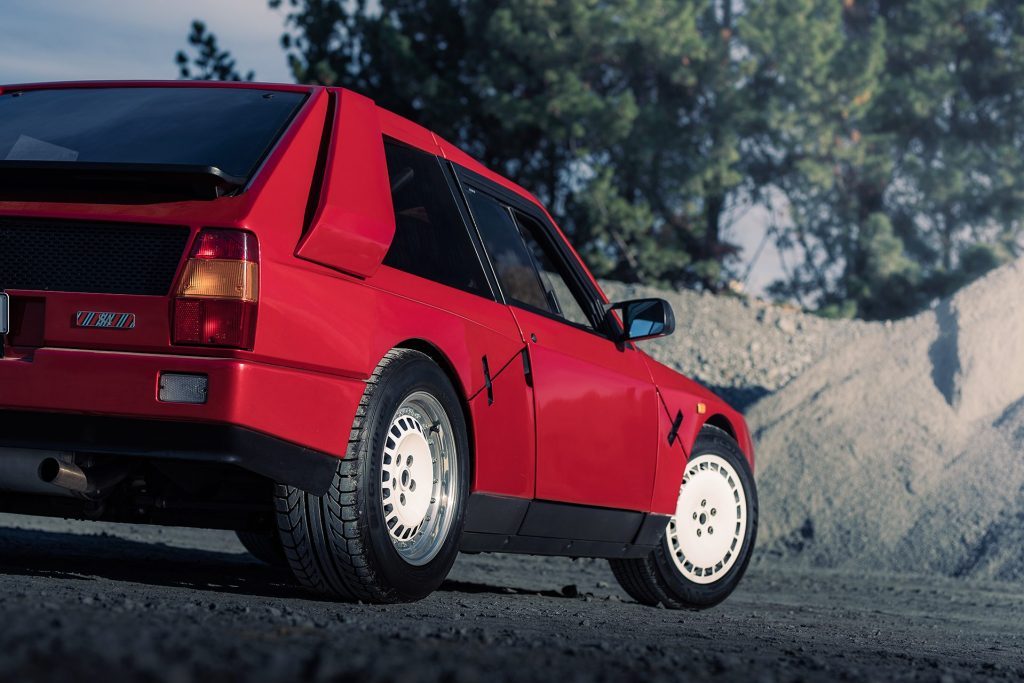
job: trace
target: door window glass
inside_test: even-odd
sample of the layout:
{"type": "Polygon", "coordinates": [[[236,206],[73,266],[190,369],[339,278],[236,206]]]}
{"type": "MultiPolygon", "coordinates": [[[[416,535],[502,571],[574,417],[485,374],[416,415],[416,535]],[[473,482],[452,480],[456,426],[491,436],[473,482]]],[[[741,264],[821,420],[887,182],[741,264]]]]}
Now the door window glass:
{"type": "Polygon", "coordinates": [[[532,258],[507,207],[490,197],[471,188],[467,188],[468,200],[484,244],[496,271],[498,280],[508,302],[548,311],[549,307],[545,290],[532,258]]]}
{"type": "Polygon", "coordinates": [[[472,188],[468,188],[468,200],[480,231],[482,240],[494,266],[500,285],[509,303],[536,310],[591,329],[593,325],[569,285],[556,255],[544,247],[542,227],[537,221],[506,206],[495,199],[472,188]]]}
{"type": "Polygon", "coordinates": [[[543,227],[534,219],[516,210],[514,214],[520,228],[522,236],[530,251],[541,277],[542,282],[548,295],[549,307],[553,312],[569,321],[581,326],[592,328],[593,326],[581,302],[574,293],[566,276],[564,264],[552,248],[544,248],[549,244],[544,237],[543,227]]]}

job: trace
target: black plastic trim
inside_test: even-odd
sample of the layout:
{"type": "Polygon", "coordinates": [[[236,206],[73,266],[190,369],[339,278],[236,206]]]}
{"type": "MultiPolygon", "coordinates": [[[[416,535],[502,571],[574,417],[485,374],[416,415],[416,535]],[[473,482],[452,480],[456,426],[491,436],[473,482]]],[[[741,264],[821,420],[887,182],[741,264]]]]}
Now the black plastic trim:
{"type": "Polygon", "coordinates": [[[482,358],[482,367],[486,391],[487,395],[488,405],[493,405],[494,401],[493,384],[487,357],[485,354],[482,358]]]}
{"type": "Polygon", "coordinates": [[[568,557],[617,559],[642,558],[650,554],[654,548],[640,545],[595,541],[533,537],[510,535],[500,535],[464,532],[460,548],[462,552],[472,553],[489,552],[568,557]]]}
{"type": "Polygon", "coordinates": [[[144,164],[76,162],[0,161],[0,198],[53,200],[53,195],[61,195],[61,201],[81,201],[93,197],[97,200],[106,195],[112,195],[132,204],[129,195],[136,191],[141,195],[136,201],[146,202],[158,200],[191,199],[212,200],[238,191],[245,186],[246,179],[232,176],[213,166],[167,164],[144,164]]]}
{"type": "Polygon", "coordinates": [[[259,432],[233,425],[168,421],[89,415],[0,410],[0,447],[10,447],[122,455],[231,464],[281,483],[296,487],[314,495],[324,495],[329,489],[340,460],[337,456],[311,449],[259,432]]]}
{"type": "Polygon", "coordinates": [[[526,384],[531,388],[534,386],[533,379],[532,361],[530,357],[529,348],[527,347],[522,350],[522,361],[526,384]]]}
{"type": "Polygon", "coordinates": [[[532,502],[518,533],[525,536],[610,542],[631,543],[643,522],[644,512],[629,511],[567,504],[543,501],[532,502]]]}
{"type": "Polygon", "coordinates": [[[673,420],[667,439],[669,445],[673,445],[678,437],[678,432],[682,424],[684,417],[682,411],[679,410],[673,420]]]}
{"type": "Polygon", "coordinates": [[[647,556],[661,538],[670,517],[664,515],[547,501],[530,500],[475,492],[470,496],[461,548],[464,552],[499,552],[576,557],[619,558],[647,556]]]}
{"type": "Polygon", "coordinates": [[[530,501],[526,499],[476,493],[471,495],[468,502],[464,530],[468,532],[474,532],[488,534],[517,534],[530,505],[530,501]]]}
{"type": "Polygon", "coordinates": [[[637,545],[646,546],[656,546],[663,538],[671,516],[659,514],[649,513],[646,516],[633,542],[637,545]]]}

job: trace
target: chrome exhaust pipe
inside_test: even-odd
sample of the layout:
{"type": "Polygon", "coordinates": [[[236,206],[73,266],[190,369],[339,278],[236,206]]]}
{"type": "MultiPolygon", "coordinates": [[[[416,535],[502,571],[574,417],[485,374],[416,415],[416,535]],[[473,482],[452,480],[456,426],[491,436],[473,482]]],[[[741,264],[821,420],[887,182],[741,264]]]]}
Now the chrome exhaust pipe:
{"type": "Polygon", "coordinates": [[[67,452],[0,447],[0,492],[9,492],[39,495],[51,495],[71,496],[78,495],[69,490],[58,488],[42,481],[39,476],[40,463],[50,458],[65,462],[74,462],[74,454],[67,452]]]}
{"type": "Polygon", "coordinates": [[[85,471],[72,462],[67,462],[50,457],[40,463],[38,470],[38,475],[41,481],[71,491],[84,494],[90,492],[90,483],[85,471]]]}
{"type": "Polygon", "coordinates": [[[40,480],[83,498],[92,499],[100,499],[129,474],[127,468],[114,466],[95,466],[84,469],[72,461],[50,457],[41,462],[38,469],[38,475],[40,480]]]}

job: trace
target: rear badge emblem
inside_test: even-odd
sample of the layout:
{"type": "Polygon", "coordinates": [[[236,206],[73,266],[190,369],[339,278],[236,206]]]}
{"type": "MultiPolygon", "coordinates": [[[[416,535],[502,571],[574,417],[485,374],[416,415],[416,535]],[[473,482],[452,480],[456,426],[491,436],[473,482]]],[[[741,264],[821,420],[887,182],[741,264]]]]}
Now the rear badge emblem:
{"type": "Polygon", "coordinates": [[[132,313],[78,311],[76,315],[74,326],[82,328],[121,329],[134,329],[136,326],[136,315],[132,313]]]}

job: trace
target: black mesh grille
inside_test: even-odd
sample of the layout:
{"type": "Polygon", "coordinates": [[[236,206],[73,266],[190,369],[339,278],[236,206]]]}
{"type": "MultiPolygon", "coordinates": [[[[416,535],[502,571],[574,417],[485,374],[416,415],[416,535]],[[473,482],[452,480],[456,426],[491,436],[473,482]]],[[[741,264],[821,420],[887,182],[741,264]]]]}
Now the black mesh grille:
{"type": "Polygon", "coordinates": [[[9,289],[147,295],[167,295],[189,237],[189,229],[182,227],[147,226],[123,224],[106,224],[14,218],[0,218],[0,289],[9,289]]]}

